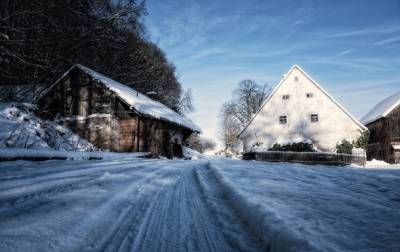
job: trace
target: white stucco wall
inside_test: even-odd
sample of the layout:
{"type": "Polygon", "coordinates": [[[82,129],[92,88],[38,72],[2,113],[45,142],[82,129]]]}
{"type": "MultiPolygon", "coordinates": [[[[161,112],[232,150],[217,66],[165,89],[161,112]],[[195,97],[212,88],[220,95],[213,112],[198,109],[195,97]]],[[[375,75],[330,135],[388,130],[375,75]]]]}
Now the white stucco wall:
{"type": "Polygon", "coordinates": [[[243,142],[244,147],[244,151],[249,151],[256,142],[262,142],[264,145],[271,146],[275,143],[280,143],[300,138],[310,139],[317,148],[322,151],[334,151],[337,143],[343,139],[354,140],[358,138],[363,128],[352,118],[347,114],[316,85],[313,84],[312,80],[297,67],[293,67],[277,88],[274,93],[240,137],[243,142]],[[279,117],[287,115],[287,124],[280,124],[279,117]],[[311,114],[318,114],[319,122],[311,122],[311,114]],[[281,99],[283,95],[290,95],[289,99],[285,100],[281,99]],[[313,98],[306,97],[306,93],[313,93],[313,98]],[[294,81],[296,76],[299,81],[294,81]]]}

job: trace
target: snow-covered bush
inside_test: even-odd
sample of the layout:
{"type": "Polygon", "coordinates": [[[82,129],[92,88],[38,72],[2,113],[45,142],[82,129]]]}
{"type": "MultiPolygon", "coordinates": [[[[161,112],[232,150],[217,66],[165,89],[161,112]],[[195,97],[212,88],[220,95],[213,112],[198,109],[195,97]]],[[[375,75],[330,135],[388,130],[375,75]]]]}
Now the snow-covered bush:
{"type": "Polygon", "coordinates": [[[341,142],[336,145],[336,151],[337,153],[352,154],[353,144],[349,141],[345,139],[344,138],[341,142]]]}
{"type": "Polygon", "coordinates": [[[182,149],[183,157],[186,159],[196,160],[201,159],[205,159],[205,156],[199,152],[188,147],[184,146],[182,146],[182,149]]]}
{"type": "Polygon", "coordinates": [[[357,140],[353,141],[353,146],[356,148],[361,148],[365,150],[366,150],[368,145],[370,133],[368,130],[363,130],[365,131],[362,131],[360,136],[357,140]]]}
{"type": "Polygon", "coordinates": [[[364,150],[366,150],[368,145],[369,139],[369,135],[370,135],[369,131],[365,130],[366,131],[362,131],[360,137],[357,139],[351,142],[345,139],[344,139],[339,143],[336,146],[336,152],[339,153],[352,154],[352,149],[355,148],[360,148],[364,150]]]}
{"type": "Polygon", "coordinates": [[[277,143],[276,143],[270,148],[268,149],[271,151],[284,151],[303,152],[313,152],[315,151],[312,143],[306,142],[298,142],[296,143],[290,143],[285,145],[281,145],[277,143]]]}
{"type": "Polygon", "coordinates": [[[51,121],[44,121],[34,115],[35,106],[31,104],[19,103],[0,103],[0,147],[11,148],[23,148],[46,149],[52,149],[65,151],[89,151],[97,149],[93,145],[72,132],[70,129],[51,121]]]}

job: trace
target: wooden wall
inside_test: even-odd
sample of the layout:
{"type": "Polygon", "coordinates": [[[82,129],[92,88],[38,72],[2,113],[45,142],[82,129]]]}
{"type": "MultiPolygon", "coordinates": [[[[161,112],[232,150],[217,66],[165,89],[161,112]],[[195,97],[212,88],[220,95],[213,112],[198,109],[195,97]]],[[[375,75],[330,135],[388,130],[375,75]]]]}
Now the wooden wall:
{"type": "Polygon", "coordinates": [[[369,160],[373,159],[383,160],[390,163],[400,163],[400,152],[395,150],[392,146],[394,144],[400,144],[400,105],[387,115],[387,116],[369,124],[367,126],[370,132],[370,138],[367,151],[367,156],[369,160]]]}
{"type": "Polygon", "coordinates": [[[170,157],[182,154],[180,146],[173,143],[171,137],[175,136],[174,140],[179,137],[181,144],[192,132],[188,130],[167,122],[143,116],[132,109],[114,93],[79,69],[73,69],[63,80],[38,102],[40,108],[40,115],[47,119],[63,118],[64,124],[80,136],[86,139],[97,147],[106,150],[126,152],[150,152],[155,156],[160,155],[170,157]]]}

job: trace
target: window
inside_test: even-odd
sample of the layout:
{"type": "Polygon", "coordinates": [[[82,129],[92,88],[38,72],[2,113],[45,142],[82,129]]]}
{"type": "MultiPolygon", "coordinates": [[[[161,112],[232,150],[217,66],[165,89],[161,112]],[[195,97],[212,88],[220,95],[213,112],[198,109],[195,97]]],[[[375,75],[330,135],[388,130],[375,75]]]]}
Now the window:
{"type": "Polygon", "coordinates": [[[307,98],[311,98],[315,96],[314,95],[313,93],[307,93],[306,96],[307,98]]]}
{"type": "Polygon", "coordinates": [[[282,98],[284,100],[288,100],[290,96],[288,95],[283,95],[282,98]]]}
{"type": "Polygon", "coordinates": [[[319,121],[318,114],[311,114],[311,122],[318,122],[319,121]]]}
{"type": "Polygon", "coordinates": [[[280,116],[279,119],[280,124],[286,124],[287,122],[287,116],[280,116]]]}
{"type": "Polygon", "coordinates": [[[295,76],[294,79],[295,82],[298,82],[299,79],[298,76],[295,76]]]}

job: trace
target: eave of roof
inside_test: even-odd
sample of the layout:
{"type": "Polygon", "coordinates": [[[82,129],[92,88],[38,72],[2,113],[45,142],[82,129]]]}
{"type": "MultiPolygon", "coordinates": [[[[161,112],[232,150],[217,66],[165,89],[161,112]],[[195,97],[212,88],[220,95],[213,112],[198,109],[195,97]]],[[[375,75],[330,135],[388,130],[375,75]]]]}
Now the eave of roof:
{"type": "Polygon", "coordinates": [[[104,85],[112,91],[126,103],[131,109],[135,109],[135,111],[144,116],[168,122],[179,126],[195,132],[201,133],[201,129],[189,119],[182,116],[177,113],[163,104],[159,102],[155,101],[141,93],[125,85],[103,75],[87,67],[80,64],[75,64],[70,68],[59,78],[54,82],[46,92],[41,95],[38,99],[39,100],[43,97],[52,89],[59,83],[75,68],[77,68],[83,71],[104,85]],[[146,111],[142,111],[133,104],[129,102],[126,95],[123,95],[117,90],[122,89],[126,91],[133,92],[139,97],[139,94],[141,99],[154,105],[160,110],[167,112],[170,116],[175,118],[175,120],[168,118],[168,116],[156,116],[150,113],[146,113],[146,111]],[[116,88],[112,89],[112,85],[118,86],[116,88]]]}

